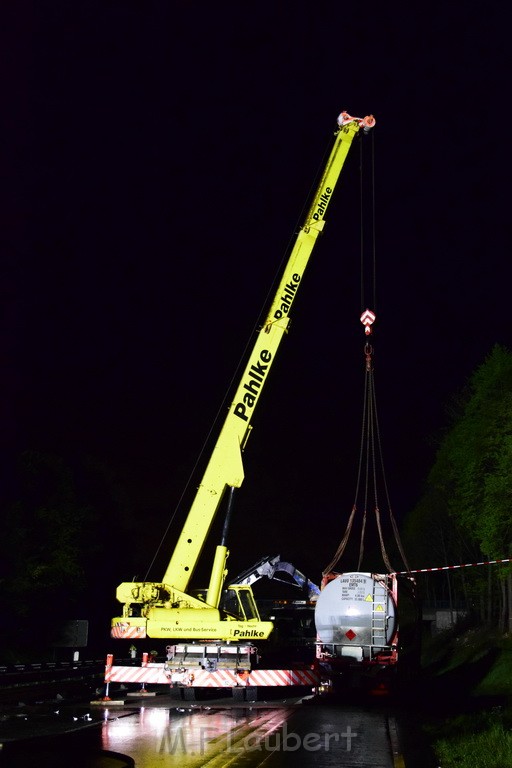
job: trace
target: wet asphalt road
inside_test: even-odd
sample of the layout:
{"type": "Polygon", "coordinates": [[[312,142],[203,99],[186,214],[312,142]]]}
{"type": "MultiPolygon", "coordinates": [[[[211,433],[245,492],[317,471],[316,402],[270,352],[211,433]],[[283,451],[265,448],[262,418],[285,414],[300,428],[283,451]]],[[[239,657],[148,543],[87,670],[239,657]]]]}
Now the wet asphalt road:
{"type": "Polygon", "coordinates": [[[274,768],[279,766],[367,768],[426,768],[432,764],[423,760],[423,750],[416,736],[418,730],[414,720],[395,710],[388,701],[318,703],[296,700],[235,704],[230,700],[190,703],[173,701],[166,695],[144,700],[126,700],[123,706],[101,706],[50,709],[44,714],[29,713],[26,718],[20,713],[13,719],[0,722],[0,741],[5,741],[0,753],[0,766],[31,768],[65,768],[123,768],[130,765],[138,768],[206,767],[274,768]],[[408,742],[405,757],[401,754],[403,741],[408,742]]]}
{"type": "Polygon", "coordinates": [[[158,768],[177,765],[187,768],[237,766],[248,768],[297,765],[324,768],[341,765],[350,768],[394,768],[387,714],[381,710],[366,711],[356,707],[281,706],[270,708],[214,708],[180,707],[173,710],[145,708],[128,716],[113,720],[104,725],[102,731],[102,744],[105,749],[130,755],[141,768],[158,768]]]}

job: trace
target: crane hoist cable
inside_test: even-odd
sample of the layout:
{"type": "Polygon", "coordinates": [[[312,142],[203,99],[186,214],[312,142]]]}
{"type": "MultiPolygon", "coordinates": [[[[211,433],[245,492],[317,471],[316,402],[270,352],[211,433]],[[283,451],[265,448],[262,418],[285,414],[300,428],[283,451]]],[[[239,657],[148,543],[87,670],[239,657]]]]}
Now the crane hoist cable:
{"type": "MultiPolygon", "coordinates": [[[[373,361],[374,348],[367,340],[364,348],[365,364],[365,379],[359,460],[354,500],[345,531],[332,560],[323,571],[324,575],[333,571],[344,553],[351,535],[358,509],[362,508],[357,571],[361,570],[363,561],[368,512],[372,504],[377,529],[381,556],[388,573],[394,572],[386,548],[379,497],[379,489],[383,490],[390,522],[395,542],[406,569],[409,568],[391,505],[384,463],[377,407],[373,361]]],[[[370,327],[365,324],[365,331],[370,327]]]]}
{"type": "MultiPolygon", "coordinates": [[[[359,460],[354,500],[345,531],[332,560],[323,572],[324,576],[334,569],[343,555],[351,535],[358,508],[362,506],[357,572],[361,570],[364,554],[365,538],[367,530],[367,512],[372,502],[378,535],[381,557],[389,574],[394,571],[387,553],[379,502],[379,487],[383,488],[393,535],[400,555],[406,568],[408,567],[397,524],[391,507],[384,465],[377,408],[373,360],[374,348],[367,340],[364,347],[365,367],[365,378],[359,460]]],[[[373,306],[376,307],[376,253],[375,222],[374,145],[372,140],[371,184],[372,198],[372,268],[373,306]]],[[[361,306],[364,307],[365,270],[364,247],[364,231],[363,168],[362,145],[361,143],[360,167],[361,269],[361,306]]],[[[376,318],[375,312],[367,308],[362,311],[360,318],[367,339],[372,333],[372,326],[376,318]]]]}

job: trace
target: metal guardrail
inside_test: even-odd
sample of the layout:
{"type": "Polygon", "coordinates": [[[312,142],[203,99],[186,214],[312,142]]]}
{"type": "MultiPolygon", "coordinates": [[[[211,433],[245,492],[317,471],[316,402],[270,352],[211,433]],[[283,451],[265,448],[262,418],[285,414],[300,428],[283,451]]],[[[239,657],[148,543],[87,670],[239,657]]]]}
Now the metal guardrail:
{"type": "Polygon", "coordinates": [[[46,671],[52,672],[61,670],[66,671],[70,669],[89,669],[92,667],[99,667],[104,666],[105,661],[92,661],[90,662],[49,662],[18,664],[0,665],[0,677],[7,675],[17,675],[21,674],[38,673],[46,671]]]}
{"type": "Polygon", "coordinates": [[[10,689],[35,687],[58,684],[70,681],[77,681],[98,678],[103,678],[105,666],[105,660],[89,660],[85,661],[63,661],[5,665],[0,665],[0,691],[4,692],[10,689]]]}
{"type": "MultiPolygon", "coordinates": [[[[100,670],[104,669],[106,661],[106,657],[102,659],[69,661],[51,661],[26,663],[0,664],[0,678],[5,675],[44,672],[44,671],[75,670],[96,668],[100,670]]],[[[116,663],[127,666],[140,664],[140,660],[135,660],[130,657],[126,659],[116,659],[116,663]]]]}

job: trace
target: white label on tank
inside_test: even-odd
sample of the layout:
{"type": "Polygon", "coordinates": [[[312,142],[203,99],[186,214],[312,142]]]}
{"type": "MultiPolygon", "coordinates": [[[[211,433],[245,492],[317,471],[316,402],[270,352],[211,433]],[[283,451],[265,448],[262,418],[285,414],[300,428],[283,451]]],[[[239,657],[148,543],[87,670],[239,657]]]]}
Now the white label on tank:
{"type": "Polygon", "coordinates": [[[364,578],[360,578],[342,577],[340,580],[342,595],[342,600],[365,601],[366,595],[365,587],[367,580],[364,578]]]}

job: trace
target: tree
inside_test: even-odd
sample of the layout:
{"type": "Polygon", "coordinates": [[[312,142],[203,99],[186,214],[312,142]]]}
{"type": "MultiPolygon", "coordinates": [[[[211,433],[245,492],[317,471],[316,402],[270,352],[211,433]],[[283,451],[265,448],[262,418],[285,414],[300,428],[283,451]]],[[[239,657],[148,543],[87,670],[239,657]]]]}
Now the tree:
{"type": "Polygon", "coordinates": [[[479,367],[470,379],[467,400],[458,421],[447,436],[445,447],[448,453],[453,491],[449,504],[450,513],[477,539],[482,551],[493,559],[507,557],[510,552],[511,535],[512,463],[512,354],[500,346],[495,346],[483,365],[479,367]]]}
{"type": "Polygon", "coordinates": [[[1,618],[5,626],[3,630],[3,642],[11,646],[40,645],[45,646],[50,641],[57,622],[72,609],[80,593],[83,582],[83,570],[80,560],[80,550],[84,525],[90,511],[77,502],[71,473],[59,457],[32,452],[22,454],[19,466],[17,499],[8,504],[4,514],[3,535],[1,545],[2,562],[1,587],[1,618]]]}
{"type": "Polygon", "coordinates": [[[89,619],[89,640],[99,638],[102,643],[108,638],[109,620],[116,606],[115,593],[121,566],[131,568],[131,551],[125,542],[137,540],[129,528],[132,516],[123,486],[117,482],[106,467],[89,457],[77,457],[65,461],[61,456],[28,450],[20,456],[13,480],[13,497],[4,504],[3,519],[3,534],[0,540],[0,642],[4,652],[11,651],[19,655],[34,653],[39,654],[51,646],[64,621],[75,618],[89,619]]]}
{"type": "MultiPolygon", "coordinates": [[[[409,528],[419,525],[418,520],[422,521],[424,527],[437,520],[441,509],[441,530],[449,535],[442,536],[449,544],[448,551],[455,561],[463,561],[461,543],[471,547],[477,546],[479,559],[506,559],[512,551],[512,518],[511,514],[512,488],[512,353],[497,344],[484,362],[472,375],[464,391],[454,402],[452,421],[440,443],[435,462],[428,476],[425,495],[409,521],[409,528]]],[[[499,612],[502,623],[511,616],[509,599],[512,589],[510,584],[507,592],[503,587],[496,596],[496,589],[488,589],[488,600],[485,612],[488,618],[499,612]]],[[[465,575],[466,592],[470,583],[472,595],[483,594],[485,581],[480,573],[470,574],[465,575]]],[[[496,576],[488,572],[491,587],[496,576]]],[[[507,569],[501,569],[500,577],[507,576],[507,569]]]]}

